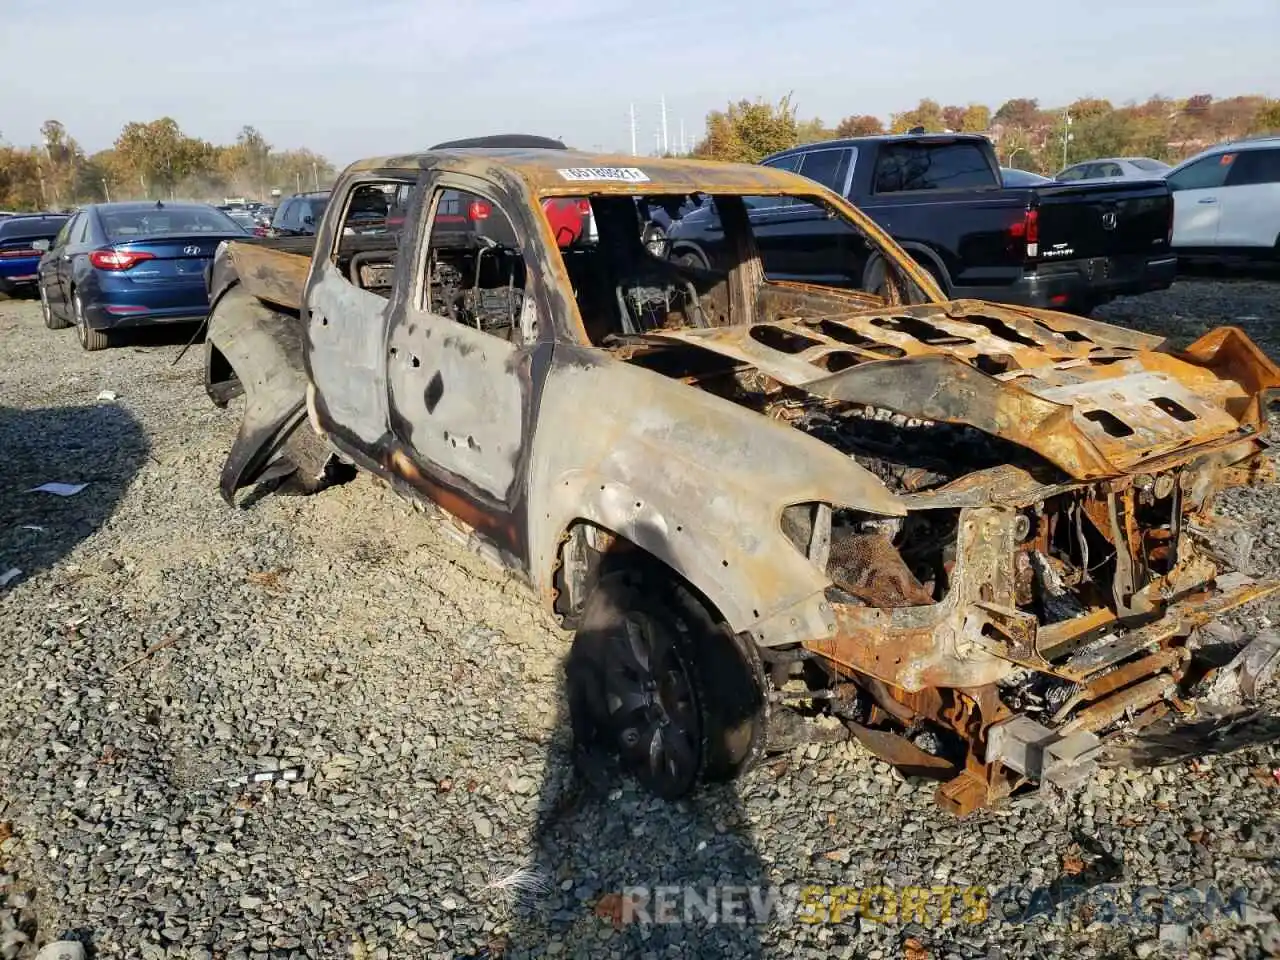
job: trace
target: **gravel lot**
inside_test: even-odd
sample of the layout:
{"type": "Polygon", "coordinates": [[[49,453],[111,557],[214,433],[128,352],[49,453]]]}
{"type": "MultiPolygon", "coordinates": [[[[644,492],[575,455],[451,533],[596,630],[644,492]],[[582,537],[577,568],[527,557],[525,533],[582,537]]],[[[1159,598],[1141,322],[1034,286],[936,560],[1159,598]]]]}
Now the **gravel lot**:
{"type": "MultiPolygon", "coordinates": [[[[733,788],[666,806],[623,784],[606,798],[576,792],[568,776],[559,680],[566,639],[522,592],[367,477],[310,499],[266,498],[247,510],[229,510],[216,495],[217,474],[238,424],[237,411],[216,411],[202,394],[200,350],[177,362],[182,334],[85,355],[70,331],[46,331],[34,302],[0,302],[0,568],[23,571],[0,595],[0,959],[33,957],[37,945],[64,935],[82,940],[98,958],[575,956],[586,957],[1257,957],[1280,952],[1280,757],[1274,745],[1152,770],[1106,769],[1082,794],[1054,807],[1027,799],[956,822],[934,807],[931,785],[907,781],[851,744],[812,748],[763,766],[733,788]],[[930,899],[924,915],[815,924],[776,914],[765,924],[612,924],[604,917],[629,885],[695,886],[989,887],[992,899],[986,919],[930,899]],[[1210,887],[1248,900],[1242,917],[1161,916],[1150,899],[1139,917],[1125,917],[1136,893],[1210,887]],[[72,498],[24,492],[47,480],[89,484],[72,498]],[[301,768],[300,779],[245,785],[235,779],[263,771],[301,768]],[[1065,884],[1112,883],[1047,909],[1065,884]]],[[[1108,307],[1103,316],[1188,341],[1214,324],[1235,323],[1280,357],[1280,284],[1198,281],[1108,307]]],[[[1256,562],[1274,570],[1280,557],[1280,502],[1270,489],[1235,493],[1225,507],[1257,530],[1256,562]]],[[[1249,633],[1280,619],[1280,605],[1270,602],[1234,620],[1249,633]]]]}

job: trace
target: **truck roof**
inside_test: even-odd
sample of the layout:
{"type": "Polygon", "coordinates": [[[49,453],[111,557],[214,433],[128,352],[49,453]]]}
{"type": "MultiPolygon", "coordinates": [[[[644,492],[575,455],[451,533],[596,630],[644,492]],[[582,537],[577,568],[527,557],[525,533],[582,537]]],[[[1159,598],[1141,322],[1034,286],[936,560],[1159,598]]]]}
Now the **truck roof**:
{"type": "Polygon", "coordinates": [[[540,195],[575,195],[608,193],[685,194],[693,192],[753,195],[792,193],[811,195],[822,188],[813,181],[792,173],[751,164],[741,164],[695,159],[672,159],[554,149],[505,149],[458,148],[366,159],[353,164],[347,169],[355,171],[435,169],[490,176],[501,171],[523,180],[531,192],[540,195]]]}
{"type": "Polygon", "coordinates": [[[990,140],[985,134],[957,132],[929,132],[927,133],[906,133],[873,135],[831,139],[801,144],[778,151],[763,158],[762,162],[799,152],[805,152],[821,149],[835,149],[853,147],[874,143],[900,143],[907,142],[932,144],[962,142],[976,142],[990,144],[990,140]]]}

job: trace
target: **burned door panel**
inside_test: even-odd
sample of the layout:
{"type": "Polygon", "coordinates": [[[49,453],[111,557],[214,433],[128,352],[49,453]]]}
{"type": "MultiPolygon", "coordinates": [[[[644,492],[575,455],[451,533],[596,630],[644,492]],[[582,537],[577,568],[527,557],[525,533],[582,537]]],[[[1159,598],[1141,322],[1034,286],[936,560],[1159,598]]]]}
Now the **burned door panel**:
{"type": "Polygon", "coordinates": [[[388,427],[387,393],[382,344],[384,316],[388,301],[378,295],[358,288],[342,277],[337,268],[326,261],[317,267],[319,277],[308,293],[308,366],[317,391],[322,421],[339,425],[364,443],[373,444],[386,434],[388,427]]]}
{"type": "Polygon", "coordinates": [[[404,307],[403,319],[392,323],[386,346],[392,428],[425,468],[495,504],[511,505],[516,498],[530,392],[530,350],[523,344],[533,301],[525,295],[527,272],[517,233],[494,191],[466,180],[458,184],[439,181],[425,201],[428,220],[417,279],[404,307]]]}
{"type": "Polygon", "coordinates": [[[508,502],[515,479],[523,440],[523,410],[526,403],[528,356],[513,345],[439,315],[414,311],[405,323],[392,326],[388,346],[388,383],[390,403],[403,438],[423,462],[464,478],[497,501],[508,502]]]}

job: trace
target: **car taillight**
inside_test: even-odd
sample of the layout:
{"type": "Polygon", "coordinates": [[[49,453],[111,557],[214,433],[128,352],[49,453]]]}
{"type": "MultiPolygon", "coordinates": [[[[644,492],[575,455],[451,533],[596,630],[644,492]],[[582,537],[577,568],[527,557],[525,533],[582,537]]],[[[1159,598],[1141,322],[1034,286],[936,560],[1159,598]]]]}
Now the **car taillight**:
{"type": "Polygon", "coordinates": [[[0,259],[9,258],[25,258],[40,255],[40,251],[33,248],[24,248],[22,249],[12,249],[0,251],[0,259]]]}
{"type": "Polygon", "coordinates": [[[1038,256],[1038,210],[1030,209],[1025,212],[1023,219],[1010,225],[1009,234],[1011,238],[1025,243],[1025,254],[1029,259],[1038,256]]]}
{"type": "Polygon", "coordinates": [[[156,259],[153,253],[138,251],[121,251],[105,249],[92,251],[89,255],[90,264],[95,268],[108,271],[125,271],[131,269],[139,263],[147,260],[156,259]]]}
{"type": "Polygon", "coordinates": [[[1170,198],[1168,206],[1167,229],[1166,242],[1168,246],[1172,246],[1172,241],[1174,233],[1175,221],[1175,205],[1172,197],[1170,198]]]}
{"type": "Polygon", "coordinates": [[[479,200],[475,200],[470,203],[468,209],[468,219],[474,221],[486,219],[490,216],[491,210],[491,205],[486,202],[479,200]]]}

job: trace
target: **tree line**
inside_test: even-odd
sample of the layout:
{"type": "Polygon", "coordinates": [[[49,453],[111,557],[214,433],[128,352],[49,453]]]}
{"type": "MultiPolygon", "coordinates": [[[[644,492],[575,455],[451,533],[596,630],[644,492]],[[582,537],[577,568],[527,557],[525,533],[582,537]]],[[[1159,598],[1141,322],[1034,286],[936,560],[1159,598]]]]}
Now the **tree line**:
{"type": "Polygon", "coordinates": [[[934,99],[921,99],[915,108],[892,115],[887,125],[877,116],[853,114],[828,127],[821,118],[801,120],[790,95],[777,103],[742,99],[707,115],[705,135],[692,152],[697,157],[751,163],[777,151],[801,144],[845,137],[907,132],[921,126],[928,132],[973,132],[986,134],[995,144],[1001,164],[1049,175],[1076,161],[1113,156],[1146,156],[1173,163],[1219,141],[1280,132],[1280,101],[1253,94],[1219,99],[1207,93],[1178,100],[1155,96],[1145,102],[1116,106],[1106,99],[1083,98],[1064,107],[1042,108],[1036,99],[1020,98],[1008,100],[993,111],[983,104],[943,105],[934,99]]]}
{"type": "Polygon", "coordinates": [[[170,199],[219,200],[227,195],[264,199],[276,188],[286,194],[330,185],[336,170],[325,157],[306,149],[276,150],[255,127],[244,126],[233,144],[219,145],[185,134],[174,119],[165,116],[155,121],[126,123],[111,147],[89,155],[59,121],[50,120],[41,126],[42,144],[24,147],[0,143],[0,210],[61,210],[83,203],[130,199],[170,199]]]}

